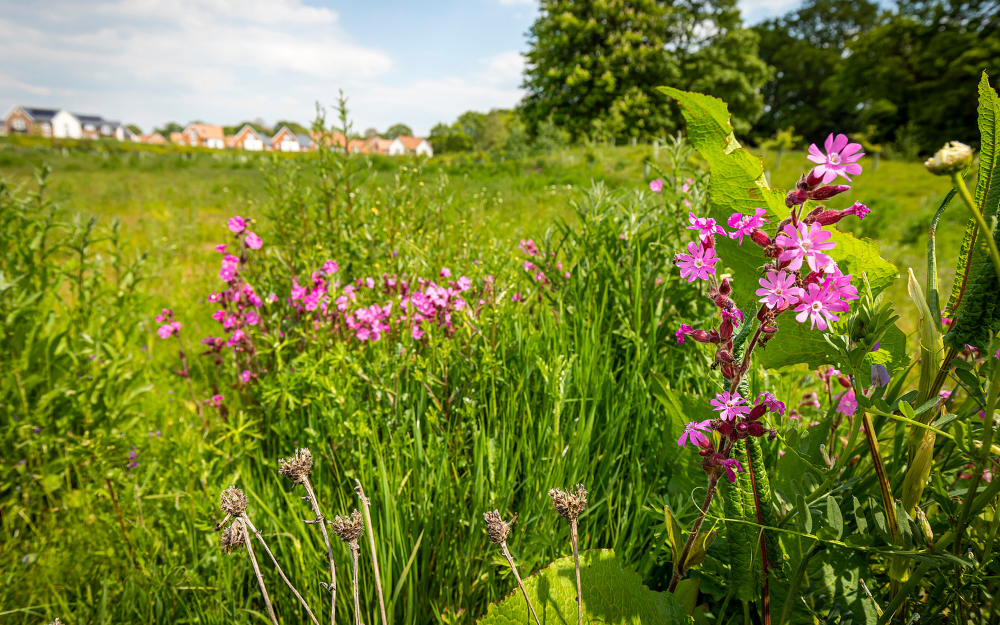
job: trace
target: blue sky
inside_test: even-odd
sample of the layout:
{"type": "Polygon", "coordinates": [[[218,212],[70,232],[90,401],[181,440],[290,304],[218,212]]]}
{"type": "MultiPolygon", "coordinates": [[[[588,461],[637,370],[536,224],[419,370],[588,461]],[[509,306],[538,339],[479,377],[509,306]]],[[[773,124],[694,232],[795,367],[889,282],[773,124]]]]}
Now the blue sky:
{"type": "MultiPolygon", "coordinates": [[[[396,122],[408,123],[417,134],[425,134],[437,121],[453,121],[460,112],[512,106],[519,100],[525,35],[537,12],[537,0],[443,0],[428,2],[385,0],[350,2],[311,0],[42,0],[31,3],[0,0],[0,109],[16,104],[64,108],[140,125],[146,131],[169,120],[183,124],[195,119],[224,125],[258,117],[270,123],[282,118],[307,123],[313,116],[314,102],[333,103],[339,87],[349,96],[356,129],[385,128],[396,122]]],[[[740,4],[748,24],[788,11],[796,0],[742,0],[740,4]]]]}

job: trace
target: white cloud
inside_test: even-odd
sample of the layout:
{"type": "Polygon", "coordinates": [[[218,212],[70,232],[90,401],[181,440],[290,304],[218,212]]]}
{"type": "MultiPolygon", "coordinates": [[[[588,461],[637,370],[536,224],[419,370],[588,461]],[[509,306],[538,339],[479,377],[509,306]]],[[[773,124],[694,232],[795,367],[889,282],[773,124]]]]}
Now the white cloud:
{"type": "Polygon", "coordinates": [[[766,19],[783,15],[799,6],[801,0],[739,0],[738,5],[741,10],[742,16],[745,24],[752,25],[756,24],[766,19]]]}

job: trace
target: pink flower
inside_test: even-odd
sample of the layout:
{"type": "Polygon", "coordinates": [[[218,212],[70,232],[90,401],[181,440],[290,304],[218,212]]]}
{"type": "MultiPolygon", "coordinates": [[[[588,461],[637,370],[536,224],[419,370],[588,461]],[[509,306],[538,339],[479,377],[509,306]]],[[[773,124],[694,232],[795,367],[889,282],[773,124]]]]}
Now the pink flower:
{"type": "Polygon", "coordinates": [[[293,285],[290,296],[291,300],[298,300],[303,298],[307,294],[308,290],[307,288],[298,284],[297,279],[293,279],[293,285]]]}
{"type": "Polygon", "coordinates": [[[215,251],[219,253],[224,253],[227,247],[227,244],[219,244],[215,246],[215,251]]]}
{"type": "Polygon", "coordinates": [[[244,370],[240,375],[240,379],[245,383],[250,381],[251,377],[251,372],[250,374],[249,370],[244,370]]]}
{"type": "Polygon", "coordinates": [[[172,321],[170,324],[175,333],[179,333],[179,330],[183,327],[181,323],[177,321],[172,321]]]}
{"type": "Polygon", "coordinates": [[[227,282],[234,280],[240,261],[238,257],[228,254],[221,260],[221,268],[219,274],[220,278],[227,282]]]}
{"type": "Polygon", "coordinates": [[[696,446],[708,440],[700,431],[711,431],[710,424],[712,420],[705,420],[700,422],[691,422],[687,424],[678,441],[678,445],[682,447],[686,446],[688,442],[696,446]]]}
{"type": "Polygon", "coordinates": [[[860,202],[855,202],[848,210],[853,214],[857,216],[861,221],[872,211],[866,205],[860,202]]]}
{"type": "Polygon", "coordinates": [[[749,236],[753,230],[763,228],[764,224],[770,222],[763,217],[768,212],[763,208],[756,208],[754,215],[745,217],[740,213],[735,213],[730,216],[727,221],[727,225],[735,230],[728,235],[732,239],[739,239],[739,244],[742,245],[744,236],[749,236]]]}
{"type": "Polygon", "coordinates": [[[830,296],[827,289],[823,289],[815,283],[808,285],[808,290],[802,288],[799,295],[799,304],[794,310],[799,313],[795,319],[801,323],[805,323],[808,318],[812,329],[817,328],[822,331],[828,329],[828,322],[840,320],[838,316],[830,309],[830,296]]]}
{"type": "Polygon", "coordinates": [[[216,321],[222,323],[225,319],[227,314],[225,310],[218,310],[212,314],[212,318],[216,321]]]}
{"type": "Polygon", "coordinates": [[[723,460],[722,464],[725,469],[727,477],[731,483],[735,482],[736,478],[735,472],[743,472],[743,469],[737,459],[727,459],[723,460]]]}
{"type": "Polygon", "coordinates": [[[224,396],[217,394],[212,397],[210,401],[212,405],[217,407],[222,405],[224,402],[224,396]]]}
{"type": "Polygon", "coordinates": [[[686,324],[682,324],[675,332],[675,345],[685,344],[685,336],[693,333],[693,329],[692,326],[686,324]]]}
{"type": "Polygon", "coordinates": [[[245,237],[245,243],[250,249],[257,250],[261,248],[263,244],[262,240],[259,236],[252,232],[248,232],[245,237]]]}
{"type": "Polygon", "coordinates": [[[525,271],[532,271],[536,269],[536,266],[528,260],[524,261],[523,267],[525,271]]]}
{"type": "Polygon", "coordinates": [[[783,416],[786,409],[784,402],[779,401],[771,392],[761,392],[757,399],[758,403],[762,403],[768,407],[768,409],[779,414],[779,416],[783,416]]]}
{"type": "Polygon", "coordinates": [[[772,271],[767,274],[766,278],[759,279],[759,283],[763,288],[757,290],[755,295],[762,296],[759,302],[764,304],[771,309],[778,308],[786,304],[790,306],[795,304],[797,300],[794,274],[789,274],[783,270],[776,274],[772,271]]]}
{"type": "Polygon", "coordinates": [[[365,280],[365,285],[370,289],[374,289],[375,285],[374,279],[370,277],[366,277],[365,280]]]}
{"type": "Polygon", "coordinates": [[[465,276],[461,276],[457,282],[457,287],[460,292],[465,292],[471,288],[471,280],[465,276]]]}
{"type": "Polygon", "coordinates": [[[706,242],[713,234],[719,234],[726,237],[726,231],[717,224],[714,218],[700,218],[695,216],[693,212],[689,212],[689,222],[691,225],[686,229],[695,230],[699,230],[699,237],[702,242],[706,242]]]}
{"type": "Polygon", "coordinates": [[[529,257],[533,257],[539,254],[539,250],[533,240],[530,239],[526,240],[521,239],[519,246],[520,250],[529,257]]]}
{"type": "MultiPolygon", "coordinates": [[[[851,284],[852,275],[842,273],[834,262],[826,267],[826,272],[822,283],[824,288],[829,291],[829,306],[831,310],[840,313],[844,313],[848,311],[848,306],[847,302],[859,299],[858,289],[851,284]]],[[[877,346],[871,351],[875,351],[879,348],[877,346]]]]}
{"type": "Polygon", "coordinates": [[[841,398],[836,409],[836,411],[846,416],[853,416],[856,412],[858,405],[854,389],[851,389],[844,393],[841,398]]]}
{"type": "Polygon", "coordinates": [[[831,240],[832,234],[824,230],[818,223],[813,223],[808,226],[804,223],[800,222],[797,229],[790,224],[785,225],[783,232],[776,237],[775,243],[780,246],[786,248],[778,258],[782,261],[790,261],[788,267],[791,271],[801,269],[804,260],[812,270],[816,271],[832,262],[831,258],[822,252],[835,248],[836,243],[831,240]]]}
{"type": "Polygon", "coordinates": [[[447,267],[441,269],[440,274],[442,277],[447,278],[451,277],[452,273],[447,267]]]}
{"type": "Polygon", "coordinates": [[[171,324],[166,324],[158,328],[157,332],[161,339],[167,339],[171,337],[175,331],[171,324]]]}
{"type": "Polygon", "coordinates": [[[861,151],[862,145],[855,143],[849,143],[848,136],[839,133],[836,137],[831,133],[825,142],[826,155],[813,143],[809,148],[809,160],[819,165],[814,168],[815,176],[822,176],[822,183],[827,184],[831,182],[839,175],[851,182],[851,179],[848,174],[857,175],[862,172],[862,168],[857,162],[865,154],[861,151]]]}
{"type": "Polygon", "coordinates": [[[707,280],[710,274],[714,274],[716,270],[714,266],[718,260],[714,248],[704,248],[692,241],[688,243],[687,247],[689,254],[680,253],[675,256],[675,262],[679,266],[681,278],[687,278],[690,283],[697,279],[707,280]]]}
{"type": "Polygon", "coordinates": [[[259,322],[259,316],[255,312],[251,311],[246,313],[245,318],[247,324],[252,325],[257,325],[259,322]]]}
{"type": "Polygon", "coordinates": [[[234,233],[238,234],[244,231],[246,226],[245,221],[242,217],[238,216],[234,216],[229,219],[227,223],[230,230],[234,233]]]}
{"type": "Polygon", "coordinates": [[[323,272],[330,276],[338,272],[339,267],[337,263],[332,260],[328,260],[323,264],[322,268],[323,272]]]}
{"type": "Polygon", "coordinates": [[[715,396],[717,397],[709,402],[713,407],[713,409],[720,412],[720,418],[727,420],[732,420],[739,416],[750,412],[750,407],[743,405],[745,401],[738,392],[724,392],[715,396]]]}
{"type": "Polygon", "coordinates": [[[661,193],[662,191],[663,183],[662,179],[657,179],[650,181],[649,186],[650,190],[655,193],[661,193]]]}
{"type": "Polygon", "coordinates": [[[424,331],[419,324],[412,326],[411,333],[411,337],[415,340],[420,340],[425,335],[424,331]]]}

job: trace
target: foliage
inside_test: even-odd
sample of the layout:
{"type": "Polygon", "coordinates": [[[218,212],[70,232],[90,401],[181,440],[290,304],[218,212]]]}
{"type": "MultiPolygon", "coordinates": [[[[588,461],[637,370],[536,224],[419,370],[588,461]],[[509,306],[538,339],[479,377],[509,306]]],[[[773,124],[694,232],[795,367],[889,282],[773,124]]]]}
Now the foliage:
{"type": "MultiPolygon", "coordinates": [[[[636,574],[622,569],[613,550],[590,550],[580,554],[585,622],[636,624],[669,624],[691,622],[676,596],[670,593],[649,591],[636,574]]],[[[571,556],[556,560],[525,581],[525,588],[542,622],[572,622],[577,610],[574,562],[571,556]]],[[[485,615],[476,622],[482,625],[530,624],[535,622],[520,591],[516,589],[506,599],[490,606],[485,615]]]]}
{"type": "Polygon", "coordinates": [[[389,127],[382,136],[388,139],[393,139],[399,136],[413,136],[413,132],[411,128],[405,124],[399,123],[400,124],[395,124],[389,127]]]}
{"type": "Polygon", "coordinates": [[[653,0],[582,3],[554,0],[542,3],[540,14],[530,31],[530,46],[525,82],[528,93],[522,105],[527,125],[534,135],[542,122],[551,118],[557,126],[566,130],[574,140],[636,137],[648,140],[675,129],[677,121],[667,100],[653,96],[655,86],[667,84],[704,91],[728,98],[733,103],[738,126],[744,128],[758,116],[763,104],[756,90],[767,76],[766,66],[756,58],[756,36],[742,27],[734,1],[724,0],[709,2],[661,2],[653,0]]]}

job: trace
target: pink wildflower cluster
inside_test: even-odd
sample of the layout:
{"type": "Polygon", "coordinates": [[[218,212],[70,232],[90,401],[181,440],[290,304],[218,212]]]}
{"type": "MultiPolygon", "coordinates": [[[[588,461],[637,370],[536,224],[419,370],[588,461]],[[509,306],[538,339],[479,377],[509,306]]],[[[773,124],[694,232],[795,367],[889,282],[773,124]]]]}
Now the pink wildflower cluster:
{"type": "Polygon", "coordinates": [[[178,334],[180,329],[183,327],[181,323],[175,320],[172,309],[164,308],[155,318],[157,322],[163,324],[158,328],[157,333],[161,339],[166,339],[178,334]]]}
{"type": "MultiPolygon", "coordinates": [[[[532,239],[520,240],[519,248],[530,260],[526,259],[523,263],[523,269],[542,290],[553,288],[549,275],[556,275],[567,281],[572,276],[569,270],[565,269],[561,260],[555,260],[555,252],[545,252],[540,250],[532,239]]],[[[524,296],[519,292],[512,296],[511,302],[524,301],[524,296]]],[[[538,299],[541,300],[541,292],[538,299]]]]}

